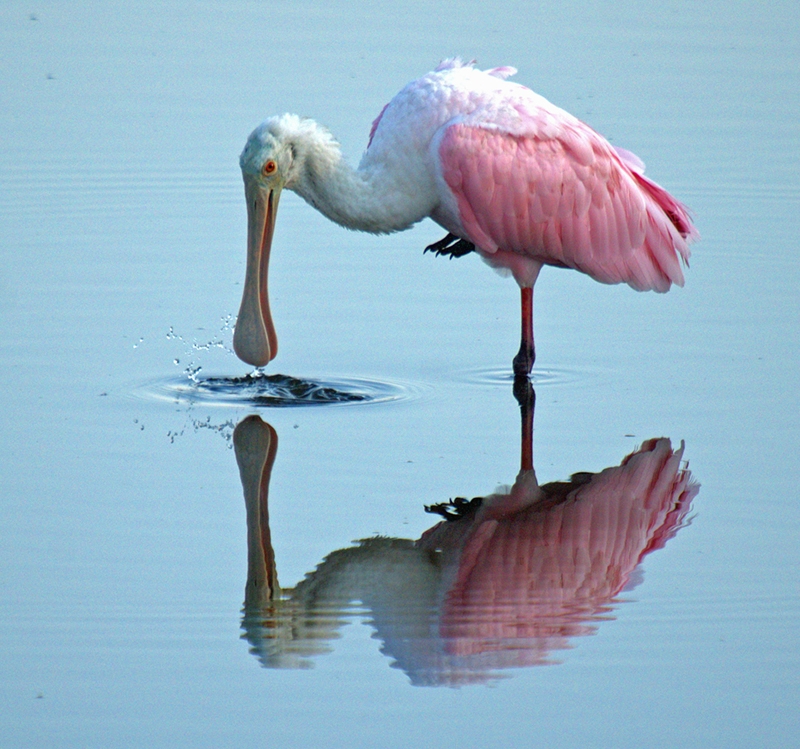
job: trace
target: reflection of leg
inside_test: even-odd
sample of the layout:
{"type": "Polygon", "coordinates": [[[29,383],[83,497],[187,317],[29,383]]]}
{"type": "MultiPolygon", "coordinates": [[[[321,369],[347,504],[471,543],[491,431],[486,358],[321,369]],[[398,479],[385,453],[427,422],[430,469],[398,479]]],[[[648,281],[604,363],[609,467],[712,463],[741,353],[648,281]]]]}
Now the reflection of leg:
{"type": "Polygon", "coordinates": [[[515,376],[513,388],[514,395],[520,405],[521,421],[521,471],[533,469],[533,424],[535,405],[535,392],[528,376],[515,376]]]}
{"type": "Polygon", "coordinates": [[[513,369],[515,376],[526,376],[531,373],[535,359],[535,351],[533,327],[533,288],[523,287],[521,291],[521,342],[519,351],[513,361],[513,369]]]}
{"type": "Polygon", "coordinates": [[[248,575],[245,591],[245,609],[257,608],[279,595],[279,588],[269,525],[268,504],[268,494],[270,477],[277,450],[278,439],[275,430],[257,416],[252,415],[240,422],[234,431],[233,442],[245,499],[247,519],[248,575]]]}

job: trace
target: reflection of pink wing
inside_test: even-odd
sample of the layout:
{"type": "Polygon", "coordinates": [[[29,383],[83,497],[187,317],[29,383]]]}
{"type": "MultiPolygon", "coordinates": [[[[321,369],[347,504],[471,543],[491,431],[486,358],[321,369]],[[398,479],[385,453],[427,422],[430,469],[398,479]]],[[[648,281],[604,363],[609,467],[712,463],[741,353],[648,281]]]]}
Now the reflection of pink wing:
{"type": "MultiPolygon", "coordinates": [[[[440,524],[421,539],[423,547],[439,549],[455,566],[440,618],[440,632],[446,652],[457,658],[479,656],[486,669],[486,656],[494,650],[502,662],[499,667],[531,665],[545,662],[550,651],[569,647],[568,638],[593,632],[590,623],[609,610],[643,556],[664,544],[679,528],[698,489],[687,470],[680,470],[683,447],[673,452],[667,439],[649,441],[617,467],[609,468],[568,490],[557,505],[547,498],[526,509],[498,519],[496,504],[491,514],[494,519],[482,520],[480,510],[474,518],[440,524]],[[516,651],[515,663],[508,663],[509,651],[516,651]]],[[[565,485],[542,486],[545,497],[559,486],[563,494],[565,485]]]]}
{"type": "Polygon", "coordinates": [[[680,261],[690,257],[686,239],[697,236],[684,207],[664,190],[641,174],[641,162],[631,154],[615,151],[605,139],[583,123],[549,105],[527,111],[522,99],[517,108],[518,119],[510,130],[476,120],[452,124],[446,129],[439,146],[441,175],[453,195],[461,223],[471,241],[489,256],[503,249],[544,263],[577,269],[604,283],[626,282],[637,290],[667,291],[672,283],[684,285],[680,261]]]}

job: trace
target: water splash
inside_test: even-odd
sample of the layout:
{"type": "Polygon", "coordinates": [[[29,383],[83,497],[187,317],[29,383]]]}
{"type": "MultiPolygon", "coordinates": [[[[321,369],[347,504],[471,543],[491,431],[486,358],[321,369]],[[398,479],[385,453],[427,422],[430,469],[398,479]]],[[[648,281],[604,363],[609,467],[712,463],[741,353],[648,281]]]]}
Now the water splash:
{"type": "MultiPolygon", "coordinates": [[[[345,378],[305,379],[279,374],[267,374],[258,368],[245,376],[209,376],[203,371],[210,352],[218,350],[227,355],[235,356],[229,343],[236,318],[230,314],[221,318],[220,332],[209,340],[189,339],[170,326],[165,336],[167,341],[179,343],[183,350],[176,356],[174,350],[171,354],[173,366],[181,368],[178,376],[156,380],[136,389],[135,394],[190,406],[201,405],[251,407],[285,407],[332,404],[376,403],[406,399],[418,391],[420,387],[358,378],[345,378]]],[[[141,337],[135,348],[143,343],[141,337]]]]}
{"type": "Polygon", "coordinates": [[[168,430],[167,436],[171,444],[175,443],[176,439],[183,437],[189,428],[196,433],[204,430],[217,434],[223,438],[228,449],[233,449],[232,437],[236,424],[233,420],[227,420],[221,423],[212,422],[210,414],[204,420],[200,420],[192,418],[188,419],[182,428],[175,430],[168,430]]]}
{"type": "MultiPolygon", "coordinates": [[[[202,342],[195,338],[190,341],[185,337],[175,331],[171,325],[166,335],[167,340],[180,342],[184,348],[184,359],[188,359],[188,363],[184,367],[183,372],[191,381],[199,382],[198,376],[202,369],[202,365],[195,360],[197,354],[218,349],[234,355],[233,349],[225,342],[230,340],[235,320],[233,314],[227,314],[221,318],[221,326],[216,337],[208,341],[202,342]]],[[[181,366],[181,357],[175,357],[172,362],[177,366],[181,366]]]]}

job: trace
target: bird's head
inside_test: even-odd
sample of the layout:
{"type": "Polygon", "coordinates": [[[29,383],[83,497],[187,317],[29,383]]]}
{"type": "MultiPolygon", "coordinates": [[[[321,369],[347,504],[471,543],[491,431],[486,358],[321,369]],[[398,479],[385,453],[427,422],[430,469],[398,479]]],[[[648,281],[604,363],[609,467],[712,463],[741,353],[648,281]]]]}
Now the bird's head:
{"type": "Polygon", "coordinates": [[[244,181],[248,218],[246,274],[242,299],[233,339],[234,350],[240,359],[255,366],[264,366],[277,355],[277,336],[270,312],[268,290],[268,264],[279,199],[282,190],[290,181],[294,160],[294,146],[285,134],[287,118],[292,119],[292,115],[284,115],[269,120],[261,125],[250,135],[240,158],[240,164],[244,181]]]}
{"type": "Polygon", "coordinates": [[[284,188],[293,189],[312,205],[318,207],[315,196],[316,179],[330,173],[341,157],[338,143],[328,131],[310,119],[291,114],[285,114],[268,119],[250,135],[240,158],[248,212],[247,267],[242,300],[233,340],[235,353],[244,361],[257,366],[265,366],[277,354],[277,337],[270,313],[267,282],[269,256],[280,194],[284,188]]]}

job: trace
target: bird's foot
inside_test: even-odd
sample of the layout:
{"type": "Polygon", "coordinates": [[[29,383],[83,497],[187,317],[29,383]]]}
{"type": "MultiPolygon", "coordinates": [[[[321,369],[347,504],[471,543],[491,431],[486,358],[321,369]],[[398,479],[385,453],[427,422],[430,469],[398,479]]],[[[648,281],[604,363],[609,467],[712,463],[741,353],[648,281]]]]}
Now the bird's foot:
{"type": "Polygon", "coordinates": [[[513,370],[515,377],[523,377],[527,378],[531,373],[535,359],[535,350],[533,345],[528,345],[523,341],[517,354],[513,360],[513,370]]]}
{"type": "Polygon", "coordinates": [[[449,233],[443,239],[429,245],[425,248],[424,253],[429,251],[433,252],[438,256],[449,255],[451,259],[455,257],[461,257],[475,250],[474,244],[458,237],[453,234],[449,233]]]}

